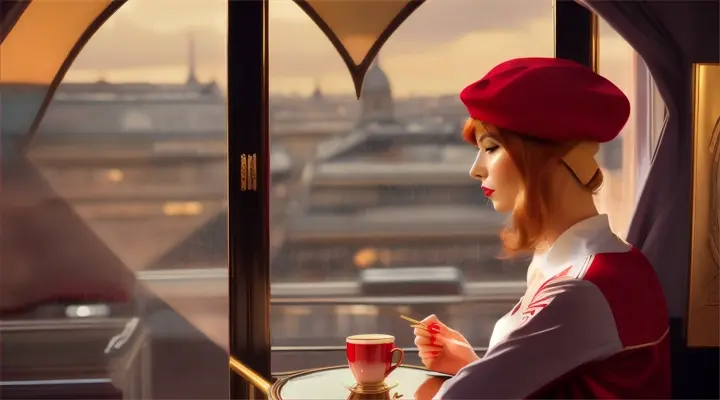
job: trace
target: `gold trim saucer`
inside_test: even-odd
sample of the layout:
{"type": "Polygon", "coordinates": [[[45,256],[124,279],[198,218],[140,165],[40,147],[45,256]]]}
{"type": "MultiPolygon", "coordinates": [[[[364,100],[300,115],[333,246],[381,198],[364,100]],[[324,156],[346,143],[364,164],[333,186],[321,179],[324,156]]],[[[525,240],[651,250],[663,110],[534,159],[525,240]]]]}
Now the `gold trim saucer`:
{"type": "Polygon", "coordinates": [[[351,386],[344,385],[348,390],[354,393],[361,394],[379,394],[386,393],[393,389],[397,388],[399,386],[399,382],[395,382],[391,384],[387,384],[383,382],[384,383],[373,385],[361,385],[357,383],[351,386]]]}

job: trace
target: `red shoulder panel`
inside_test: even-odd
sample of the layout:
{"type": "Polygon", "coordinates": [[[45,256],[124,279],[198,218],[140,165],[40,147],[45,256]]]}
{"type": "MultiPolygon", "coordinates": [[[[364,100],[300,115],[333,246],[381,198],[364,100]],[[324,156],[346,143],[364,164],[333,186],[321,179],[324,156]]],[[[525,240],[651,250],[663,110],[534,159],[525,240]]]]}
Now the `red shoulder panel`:
{"type": "Polygon", "coordinates": [[[585,274],[584,279],[590,281],[598,287],[604,295],[613,313],[620,339],[624,347],[629,347],[643,345],[658,341],[666,333],[669,323],[669,316],[665,299],[661,285],[652,266],[643,254],[634,247],[631,251],[623,253],[604,253],[596,254],[592,263],[585,274]]]}

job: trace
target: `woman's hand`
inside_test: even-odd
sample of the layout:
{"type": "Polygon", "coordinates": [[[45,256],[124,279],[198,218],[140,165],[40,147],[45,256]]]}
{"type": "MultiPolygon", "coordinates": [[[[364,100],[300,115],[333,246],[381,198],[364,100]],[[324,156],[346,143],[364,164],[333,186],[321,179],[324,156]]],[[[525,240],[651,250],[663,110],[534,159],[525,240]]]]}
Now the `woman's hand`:
{"type": "Polygon", "coordinates": [[[462,368],[470,363],[479,359],[470,345],[463,335],[444,325],[435,315],[431,315],[420,322],[427,326],[428,330],[416,327],[414,331],[415,338],[414,342],[419,350],[419,355],[423,363],[427,368],[435,371],[454,375],[462,368]]]}

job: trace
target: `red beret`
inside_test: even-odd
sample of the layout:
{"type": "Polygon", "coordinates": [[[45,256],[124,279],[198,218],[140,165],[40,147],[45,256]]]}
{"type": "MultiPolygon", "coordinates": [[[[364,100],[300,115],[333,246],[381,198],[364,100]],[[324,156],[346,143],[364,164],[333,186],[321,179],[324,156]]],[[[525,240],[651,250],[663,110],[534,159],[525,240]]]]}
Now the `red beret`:
{"type": "Polygon", "coordinates": [[[567,60],[555,58],[520,58],[507,61],[495,67],[480,80],[468,86],[461,92],[460,97],[472,118],[506,129],[541,138],[553,140],[570,140],[607,142],[616,137],[627,122],[630,112],[630,104],[623,92],[612,83],[581,64],[567,60]]]}

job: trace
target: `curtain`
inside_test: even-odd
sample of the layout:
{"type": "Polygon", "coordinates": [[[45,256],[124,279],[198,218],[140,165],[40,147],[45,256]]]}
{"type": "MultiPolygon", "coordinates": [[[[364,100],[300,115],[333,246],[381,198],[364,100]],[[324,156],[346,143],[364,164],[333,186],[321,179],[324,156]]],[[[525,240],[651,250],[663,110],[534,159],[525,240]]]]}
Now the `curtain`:
{"type": "Polygon", "coordinates": [[[581,0],[600,16],[622,36],[645,61],[656,83],[668,110],[668,120],[655,153],[654,159],[628,233],[628,241],[641,249],[653,264],[663,285],[670,312],[673,379],[673,398],[718,398],[718,349],[687,349],[684,334],[691,241],[692,135],[692,63],[720,63],[720,41],[718,36],[720,9],[720,1],[675,1],[581,0]]]}
{"type": "Polygon", "coordinates": [[[669,117],[656,152],[648,177],[629,230],[628,241],[642,250],[655,267],[662,282],[672,317],[685,317],[690,250],[692,152],[691,83],[692,63],[719,61],[718,18],[720,11],[720,1],[630,1],[584,0],[586,5],[598,14],[632,46],[646,62],[668,109],[669,117]]]}

